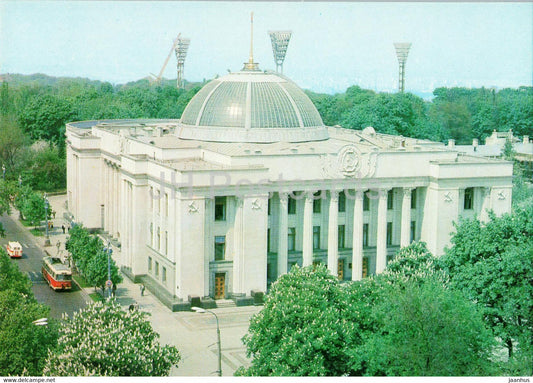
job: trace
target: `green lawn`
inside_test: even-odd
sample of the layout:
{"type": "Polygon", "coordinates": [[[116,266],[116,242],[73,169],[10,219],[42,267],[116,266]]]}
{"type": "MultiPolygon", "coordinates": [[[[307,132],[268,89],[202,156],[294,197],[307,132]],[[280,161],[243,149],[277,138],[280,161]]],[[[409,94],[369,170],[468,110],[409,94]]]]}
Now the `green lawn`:
{"type": "Polygon", "coordinates": [[[95,302],[99,302],[104,300],[104,299],[101,294],[97,293],[99,292],[96,292],[89,294],[90,298],[95,302]]]}
{"type": "Polygon", "coordinates": [[[42,230],[38,228],[37,229],[33,228],[31,229],[30,230],[30,234],[31,232],[34,236],[38,236],[40,237],[44,236],[44,234],[42,230]]]}
{"type": "Polygon", "coordinates": [[[78,275],[80,274],[76,274],[72,276],[73,278],[78,284],[81,288],[91,287],[88,283],[83,277],[84,276],[78,275]]]}

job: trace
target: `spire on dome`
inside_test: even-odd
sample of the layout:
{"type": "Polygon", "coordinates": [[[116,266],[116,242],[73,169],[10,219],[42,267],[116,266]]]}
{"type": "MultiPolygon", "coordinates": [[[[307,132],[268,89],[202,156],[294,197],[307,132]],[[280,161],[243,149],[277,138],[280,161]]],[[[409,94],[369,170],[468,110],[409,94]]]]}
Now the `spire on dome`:
{"type": "Polygon", "coordinates": [[[253,71],[257,71],[259,70],[258,63],[255,63],[253,57],[253,12],[251,12],[251,36],[250,49],[249,60],[246,64],[245,62],[243,70],[253,71]]]}

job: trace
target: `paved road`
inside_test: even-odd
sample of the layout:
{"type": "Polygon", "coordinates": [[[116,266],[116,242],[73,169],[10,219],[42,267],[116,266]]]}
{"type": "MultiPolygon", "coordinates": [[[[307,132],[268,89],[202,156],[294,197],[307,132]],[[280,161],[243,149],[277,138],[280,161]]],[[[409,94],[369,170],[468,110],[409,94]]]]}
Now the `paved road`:
{"type": "MultiPolygon", "coordinates": [[[[71,314],[86,306],[85,298],[81,290],[75,288],[73,284],[73,291],[61,292],[56,292],[50,288],[42,276],[41,271],[42,260],[44,253],[39,247],[37,242],[43,239],[37,239],[25,229],[10,216],[4,214],[0,219],[6,232],[6,238],[0,238],[0,245],[5,247],[8,241],[13,240],[20,242],[23,248],[23,258],[10,260],[17,263],[20,270],[28,275],[33,283],[33,291],[37,300],[51,307],[50,316],[54,318],[61,318],[62,313],[71,314]]],[[[48,251],[52,254],[55,254],[56,248],[51,246],[48,251]]]]}

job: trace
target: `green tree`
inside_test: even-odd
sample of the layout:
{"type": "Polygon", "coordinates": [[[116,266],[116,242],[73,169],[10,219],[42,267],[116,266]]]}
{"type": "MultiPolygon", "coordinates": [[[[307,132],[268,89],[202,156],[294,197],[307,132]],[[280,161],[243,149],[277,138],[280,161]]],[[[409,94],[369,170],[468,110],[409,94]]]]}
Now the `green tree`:
{"type": "Polygon", "coordinates": [[[42,374],[44,363],[49,349],[55,346],[58,335],[57,324],[50,318],[47,326],[36,326],[32,322],[38,319],[45,318],[49,315],[49,308],[37,302],[33,295],[31,282],[27,276],[19,271],[17,264],[12,262],[4,249],[0,247],[0,342],[2,346],[0,350],[0,375],[6,376],[11,375],[23,375],[38,376],[42,374]]]}
{"type": "Polygon", "coordinates": [[[66,161],[61,154],[58,148],[53,146],[49,146],[35,152],[32,161],[31,169],[29,169],[30,177],[29,181],[33,189],[47,192],[61,190],[66,187],[66,161]]]}
{"type": "Polygon", "coordinates": [[[146,318],[147,313],[137,310],[123,311],[118,303],[112,300],[105,303],[101,302],[93,304],[75,314],[70,318],[66,317],[61,326],[57,348],[50,351],[43,374],[50,376],[167,376],[172,366],[177,366],[180,359],[179,351],[173,346],[161,346],[158,341],[159,335],[153,329],[150,323],[146,318]]]}
{"type": "MultiPolygon", "coordinates": [[[[105,291],[105,284],[108,279],[108,257],[107,252],[101,249],[90,259],[86,266],[84,273],[88,283],[93,286],[101,288],[104,295],[105,291]]],[[[109,260],[110,266],[111,280],[115,286],[119,283],[121,283],[123,279],[115,262],[111,257],[109,260]]]]}
{"type": "Polygon", "coordinates": [[[381,278],[385,278],[396,283],[401,282],[413,281],[420,284],[428,280],[438,279],[444,284],[449,279],[446,273],[443,269],[438,259],[428,250],[425,242],[412,242],[411,244],[400,249],[396,254],[393,260],[387,263],[386,270],[382,273],[381,278]]]}
{"type": "Polygon", "coordinates": [[[440,281],[433,282],[429,281],[421,285],[413,281],[409,282],[405,288],[392,289],[383,301],[373,309],[373,315],[378,324],[379,330],[371,334],[364,347],[367,358],[367,375],[406,376],[455,376],[490,375],[492,366],[490,359],[493,341],[492,334],[485,327],[481,316],[477,311],[474,305],[459,294],[443,287],[440,281]]]}
{"type": "MultiPolygon", "coordinates": [[[[40,225],[40,222],[46,219],[45,200],[43,196],[37,193],[33,192],[27,195],[22,203],[22,207],[21,212],[26,220],[34,226],[40,225]]],[[[48,218],[50,217],[52,212],[50,207],[48,210],[48,218]]]]}
{"type": "Polygon", "coordinates": [[[238,369],[236,375],[261,376],[336,376],[344,374],[347,368],[347,354],[352,344],[352,324],[345,320],[341,314],[345,309],[345,305],[338,279],[331,275],[324,266],[302,268],[294,267],[289,273],[282,276],[273,284],[265,302],[264,308],[257,314],[252,317],[248,333],[242,340],[247,348],[247,355],[252,359],[250,367],[238,369]]]}
{"type": "Polygon", "coordinates": [[[28,137],[24,135],[24,134],[18,125],[15,118],[11,116],[4,116],[0,117],[0,161],[6,168],[6,174],[8,177],[17,171],[20,154],[23,151],[24,147],[28,145],[29,141],[28,137]]]}
{"type": "Polygon", "coordinates": [[[42,139],[59,145],[64,145],[65,124],[71,117],[71,113],[70,106],[66,100],[54,95],[39,95],[32,98],[27,104],[24,109],[19,115],[19,122],[24,131],[34,140],[42,139]]]}
{"type": "Polygon", "coordinates": [[[32,284],[28,277],[20,271],[16,263],[12,263],[4,247],[0,247],[0,291],[6,291],[10,289],[20,293],[26,296],[32,296],[32,284]]]}
{"type": "Polygon", "coordinates": [[[531,352],[531,340],[530,336],[533,332],[533,305],[530,298],[533,294],[531,283],[533,279],[533,261],[531,243],[533,235],[533,204],[517,207],[513,213],[497,217],[493,214],[489,214],[490,221],[484,224],[476,220],[463,220],[459,222],[451,239],[452,246],[446,250],[442,260],[450,276],[451,286],[482,307],[482,311],[486,322],[508,350],[511,359],[518,350],[518,358],[531,352]]]}

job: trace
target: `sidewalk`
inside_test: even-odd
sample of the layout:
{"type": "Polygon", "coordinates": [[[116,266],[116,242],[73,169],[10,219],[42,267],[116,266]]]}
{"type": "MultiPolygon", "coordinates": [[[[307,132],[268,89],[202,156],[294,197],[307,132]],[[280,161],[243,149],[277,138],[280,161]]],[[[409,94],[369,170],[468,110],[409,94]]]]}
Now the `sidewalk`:
{"type": "MultiPolygon", "coordinates": [[[[160,334],[160,343],[175,345],[181,353],[181,359],[178,368],[173,368],[170,376],[216,376],[218,354],[216,330],[216,322],[214,316],[208,313],[202,314],[191,312],[172,312],[147,290],[141,297],[140,284],[136,284],[123,275],[123,281],[116,290],[116,299],[126,310],[132,304],[138,304],[140,310],[150,313],[149,319],[155,331],[160,334]]],[[[213,309],[219,319],[222,349],[222,370],[224,376],[232,376],[235,370],[242,365],[248,364],[241,338],[247,333],[250,316],[260,311],[261,307],[247,306],[243,307],[213,309]]],[[[53,228],[49,233],[51,246],[44,248],[44,238],[38,241],[48,253],[64,258],[67,254],[65,247],[65,242],[68,236],[67,229],[63,235],[61,226],[69,227],[64,218],[66,195],[49,196],[49,202],[56,214],[53,220],[53,228]]],[[[119,248],[113,247],[113,259],[120,265],[121,253],[119,248]]],[[[84,291],[87,295],[94,292],[94,288],[85,288],[84,291]]]]}

